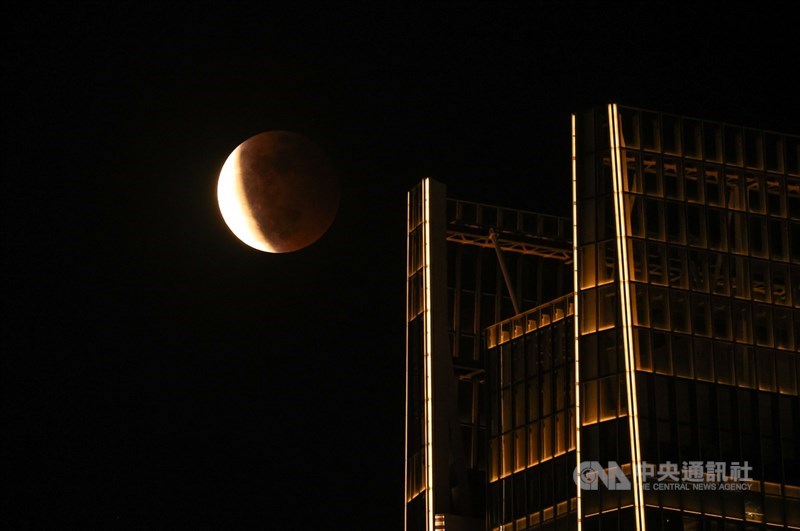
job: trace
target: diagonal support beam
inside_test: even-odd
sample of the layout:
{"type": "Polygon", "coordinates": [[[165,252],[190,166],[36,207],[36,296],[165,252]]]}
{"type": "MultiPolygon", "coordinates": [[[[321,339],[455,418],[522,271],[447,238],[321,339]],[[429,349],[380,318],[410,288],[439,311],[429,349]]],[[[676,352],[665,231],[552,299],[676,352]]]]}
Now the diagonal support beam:
{"type": "Polygon", "coordinates": [[[505,259],[494,229],[490,229],[489,238],[494,245],[498,260],[514,309],[515,315],[521,314],[521,309],[506,266],[505,259]]]}

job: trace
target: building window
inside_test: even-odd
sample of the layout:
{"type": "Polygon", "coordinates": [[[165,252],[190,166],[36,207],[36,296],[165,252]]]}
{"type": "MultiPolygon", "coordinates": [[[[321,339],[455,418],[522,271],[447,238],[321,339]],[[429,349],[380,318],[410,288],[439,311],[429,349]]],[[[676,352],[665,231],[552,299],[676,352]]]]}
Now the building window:
{"type": "Polygon", "coordinates": [[[667,267],[667,257],[666,246],[658,243],[648,242],[647,246],[648,254],[647,260],[649,281],[653,284],[662,285],[666,286],[668,284],[667,267]]]}
{"type": "Polygon", "coordinates": [[[611,239],[616,237],[616,217],[612,194],[600,196],[598,206],[598,220],[596,228],[597,230],[597,240],[604,240],[611,239]]]}
{"type": "Polygon", "coordinates": [[[685,248],[672,246],[669,249],[669,285],[675,288],[688,289],[689,285],[688,282],[688,267],[687,252],[685,248]]]}
{"type": "Polygon", "coordinates": [[[599,421],[601,422],[612,419],[617,416],[617,405],[619,400],[617,379],[617,375],[612,375],[599,380],[600,402],[599,421]]]}
{"type": "Polygon", "coordinates": [[[636,151],[624,150],[625,164],[622,169],[625,173],[624,177],[625,191],[627,192],[639,194],[643,193],[642,183],[642,179],[639,161],[639,155],[636,151]]]}
{"type": "Polygon", "coordinates": [[[670,351],[670,335],[667,333],[653,331],[651,335],[652,345],[651,349],[654,371],[662,374],[672,375],[672,361],[670,351]]]}
{"type": "Polygon", "coordinates": [[[514,427],[517,428],[523,426],[526,422],[525,393],[524,384],[517,384],[513,386],[514,410],[514,427]]]}
{"type": "Polygon", "coordinates": [[[595,201],[592,199],[586,199],[580,202],[580,245],[596,241],[595,233],[596,229],[595,222],[595,201]]]}
{"type": "Polygon", "coordinates": [[[787,187],[786,186],[787,207],[788,215],[793,219],[800,219],[800,179],[787,177],[786,181],[787,187]]]}
{"type": "Polygon", "coordinates": [[[734,302],[732,306],[732,310],[733,334],[734,340],[740,343],[752,343],[753,339],[750,303],[738,302],[734,302]]]}
{"type": "Polygon", "coordinates": [[[698,159],[702,159],[702,129],[701,124],[698,120],[684,119],[683,122],[683,150],[684,156],[691,158],[698,159]]]}
{"type": "MultiPolygon", "coordinates": [[[[735,366],[737,382],[740,387],[754,388],[755,384],[755,360],[753,348],[745,345],[736,345],[734,350],[735,360],[735,366]]],[[[742,417],[747,419],[747,422],[751,422],[752,418],[742,417]]]]}
{"type": "Polygon", "coordinates": [[[751,255],[756,257],[767,258],[769,253],[766,218],[762,216],[749,216],[748,237],[751,255]]]}
{"type": "Polygon", "coordinates": [[[767,174],[766,178],[767,198],[767,208],[769,215],[777,217],[787,217],[786,206],[784,180],[782,176],[770,174],[767,174]]]}
{"type": "Polygon", "coordinates": [[[527,464],[528,458],[526,447],[526,441],[527,437],[525,428],[522,428],[515,430],[514,434],[515,452],[514,451],[515,461],[514,471],[517,472],[524,470],[527,464]]]}
{"type": "Polygon", "coordinates": [[[728,231],[729,233],[728,240],[730,244],[730,249],[733,253],[740,254],[748,254],[748,248],[746,217],[744,214],[736,212],[732,212],[728,214],[728,231]]]}
{"type": "Polygon", "coordinates": [[[750,263],[751,277],[751,288],[753,300],[763,302],[770,302],[771,298],[771,294],[769,270],[768,262],[758,260],[754,260],[750,263]]]}
{"type": "Polygon", "coordinates": [[[796,263],[800,263],[800,223],[790,222],[790,257],[792,262],[796,263]]]}
{"type": "Polygon", "coordinates": [[[597,247],[598,253],[597,265],[598,271],[597,284],[600,285],[614,281],[616,265],[616,240],[607,240],[607,241],[599,243],[597,247]]]}
{"type": "MultiPolygon", "coordinates": [[[[796,355],[788,353],[778,353],[776,356],[776,371],[778,382],[778,391],[784,394],[797,395],[797,385],[795,377],[796,371],[795,367],[796,355]]],[[[785,430],[790,433],[791,428],[785,430]]],[[[786,448],[792,448],[788,444],[786,448]]]]}
{"type": "Polygon", "coordinates": [[[725,163],[730,165],[741,166],[743,162],[743,145],[742,132],[740,128],[731,126],[725,126],[724,140],[725,158],[725,163]]]}
{"type": "Polygon", "coordinates": [[[647,282],[647,272],[646,249],[646,245],[644,241],[636,239],[628,239],[628,251],[633,260],[633,266],[631,269],[632,280],[640,282],[647,282]]]}
{"type": "Polygon", "coordinates": [[[746,177],[747,197],[748,208],[751,213],[762,214],[766,214],[765,202],[764,176],[761,174],[748,173],[746,177]]]}
{"type": "Polygon", "coordinates": [[[514,457],[513,438],[513,433],[508,433],[502,436],[502,470],[501,477],[505,477],[511,474],[513,470],[514,457]]]}
{"type": "Polygon", "coordinates": [[[589,244],[581,247],[581,257],[580,261],[581,277],[581,288],[584,289],[594,287],[596,284],[596,249],[595,244],[589,244]]]}
{"type": "MultiPolygon", "coordinates": [[[[699,338],[695,338],[694,343],[694,365],[695,377],[699,380],[714,382],[714,368],[712,352],[712,344],[710,340],[699,338]]],[[[711,418],[703,418],[702,421],[709,422],[711,418]]]]}
{"type": "Polygon", "coordinates": [[[709,276],[711,285],[711,289],[714,294],[721,295],[730,295],[730,283],[728,271],[729,264],[727,255],[718,253],[709,253],[709,276]]]}
{"type": "Polygon", "coordinates": [[[712,206],[725,206],[722,178],[722,170],[719,166],[706,165],[704,168],[705,194],[705,204],[712,206]]]}
{"type": "Polygon", "coordinates": [[[635,343],[636,369],[651,372],[653,371],[652,360],[649,337],[649,330],[642,328],[637,328],[634,338],[635,343]]]}
{"type": "Polygon", "coordinates": [[[773,303],[784,306],[791,306],[792,302],[792,296],[790,288],[789,273],[789,266],[782,264],[773,263],[770,264],[771,274],[771,279],[772,299],[773,303]]]}
{"type": "Polygon", "coordinates": [[[490,452],[489,475],[490,481],[493,482],[499,479],[500,464],[500,460],[499,456],[500,452],[499,447],[499,438],[490,438],[489,444],[490,452]]]}
{"type": "Polygon", "coordinates": [[[657,113],[647,112],[641,112],[641,118],[640,137],[642,150],[661,151],[660,124],[659,116],[657,113]]]}
{"type": "Polygon", "coordinates": [[[707,160],[717,162],[722,162],[722,135],[721,126],[718,124],[705,122],[704,125],[703,137],[704,141],[704,159],[707,160]]]}
{"type": "Polygon", "coordinates": [[[616,323],[617,306],[616,301],[617,284],[612,284],[607,286],[602,287],[597,289],[599,306],[598,309],[598,331],[614,327],[616,323]]]}
{"type": "Polygon", "coordinates": [[[749,268],[750,262],[747,258],[740,256],[733,256],[731,260],[730,276],[731,282],[731,288],[733,296],[744,299],[750,299],[750,285],[749,268]]]}
{"type": "Polygon", "coordinates": [[[742,211],[746,210],[746,192],[745,181],[742,172],[730,168],[726,168],[725,175],[725,182],[727,193],[727,201],[726,206],[730,209],[742,211]]]}
{"type": "Polygon", "coordinates": [[[693,356],[692,341],[690,336],[686,336],[679,334],[675,334],[672,338],[672,349],[674,370],[675,376],[690,378],[694,378],[693,363],[693,356]]]}
{"type": "Polygon", "coordinates": [[[715,297],[712,300],[712,318],[713,336],[718,339],[731,340],[731,322],[730,305],[728,300],[715,297]]]}
{"type": "Polygon", "coordinates": [[[710,208],[707,209],[708,229],[708,247],[713,250],[723,251],[727,251],[727,243],[726,214],[724,210],[710,208]]]}
{"type": "Polygon", "coordinates": [[[694,334],[704,336],[711,336],[710,315],[710,306],[708,296],[696,294],[692,293],[691,300],[692,307],[691,311],[692,319],[692,329],[694,334]]]}
{"type": "Polygon", "coordinates": [[[667,233],[668,241],[673,244],[685,245],[686,241],[685,220],[684,209],[682,204],[670,201],[666,203],[666,215],[667,233]]]}
{"type": "MultiPolygon", "coordinates": [[[[768,350],[757,350],[756,358],[758,382],[759,390],[773,392],[777,391],[775,379],[775,353],[768,350]]],[[[762,422],[767,419],[761,418],[762,422]]]]}
{"type": "Polygon", "coordinates": [[[787,224],[785,221],[776,219],[769,219],[769,246],[770,252],[769,257],[771,260],[784,261],[788,261],[788,237],[787,224]]]}
{"type": "Polygon", "coordinates": [[[581,393],[583,398],[582,402],[582,420],[584,425],[596,423],[598,418],[597,380],[593,379],[583,383],[581,393]]]}
{"type": "Polygon", "coordinates": [[[767,347],[773,347],[773,332],[772,313],[769,306],[761,305],[755,305],[753,313],[753,326],[754,338],[757,345],[767,347]]]}
{"type": "Polygon", "coordinates": [[[582,334],[588,334],[596,332],[597,328],[597,314],[596,291],[595,289],[589,289],[580,294],[581,299],[580,303],[581,331],[582,334]]]}
{"type": "Polygon", "coordinates": [[[541,422],[542,432],[541,448],[542,452],[542,461],[553,457],[553,416],[543,417],[541,422]]]}
{"type": "Polygon", "coordinates": [[[683,185],[683,178],[681,164],[680,160],[668,158],[664,160],[663,172],[665,197],[669,199],[684,200],[683,185]]]}
{"type": "Polygon", "coordinates": [[[690,250],[688,254],[689,282],[690,288],[695,291],[705,292],[709,292],[708,271],[708,266],[707,253],[702,251],[690,250]]]}
{"type": "Polygon", "coordinates": [[[540,418],[539,403],[539,398],[540,389],[537,379],[533,378],[528,381],[527,386],[528,408],[528,421],[536,420],[540,418]]]}
{"type": "Polygon", "coordinates": [[[662,288],[650,287],[650,301],[651,319],[650,317],[651,326],[658,329],[666,330],[670,329],[669,309],[668,298],[668,293],[666,289],[662,288]]]}
{"type": "Polygon", "coordinates": [[[649,239],[661,241],[665,241],[664,215],[663,202],[655,199],[647,199],[645,205],[645,210],[646,232],[649,239]]]}
{"type": "Polygon", "coordinates": [[[650,326],[648,303],[648,289],[646,285],[642,284],[634,284],[632,285],[634,293],[633,302],[634,306],[632,314],[633,314],[634,325],[643,326],[650,326]]]}
{"type": "Polygon", "coordinates": [[[680,156],[682,152],[680,118],[675,116],[666,115],[662,115],[662,145],[664,153],[680,156]]]}
{"type": "Polygon", "coordinates": [[[706,238],[706,221],[702,207],[694,205],[688,205],[686,213],[686,229],[688,244],[697,247],[706,247],[707,243],[706,238]]]}
{"type": "Polygon", "coordinates": [[[621,142],[624,147],[635,148],[639,148],[640,146],[639,134],[640,126],[639,112],[635,110],[620,107],[619,110],[619,116],[621,124],[622,135],[621,142]]]}
{"type": "Polygon", "coordinates": [[[528,461],[529,465],[534,465],[540,462],[540,444],[539,422],[532,422],[528,428],[528,461]]]}
{"type": "Polygon", "coordinates": [[[781,309],[774,309],[774,340],[776,348],[787,350],[795,350],[791,310],[781,309]]]}
{"type": "Polygon", "coordinates": [[[685,333],[691,333],[689,302],[689,296],[688,292],[681,290],[671,290],[671,298],[670,305],[672,326],[674,331],[685,333]]]}
{"type": "Polygon", "coordinates": [[[645,238],[645,227],[643,209],[644,199],[640,196],[630,194],[626,194],[625,200],[627,209],[627,229],[628,235],[640,238],[645,238]]]}
{"type": "Polygon", "coordinates": [[[735,385],[733,347],[732,343],[714,342],[715,375],[718,383],[729,385],[735,385]]]}
{"type": "Polygon", "coordinates": [[[759,169],[759,170],[764,168],[763,146],[764,142],[763,136],[760,131],[750,130],[749,129],[745,131],[745,141],[744,145],[745,165],[750,168],[759,169]]]}

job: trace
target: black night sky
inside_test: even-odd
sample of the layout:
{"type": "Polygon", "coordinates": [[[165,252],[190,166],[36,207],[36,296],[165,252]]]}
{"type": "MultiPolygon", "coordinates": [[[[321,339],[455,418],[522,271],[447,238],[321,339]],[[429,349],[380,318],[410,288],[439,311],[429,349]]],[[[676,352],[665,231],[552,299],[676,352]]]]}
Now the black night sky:
{"type": "Polygon", "coordinates": [[[261,4],[66,4],[29,3],[3,9],[3,259],[2,362],[4,470],[13,492],[1,512],[18,528],[47,527],[341,529],[402,529],[403,486],[405,192],[426,175],[447,183],[450,196],[566,215],[569,211],[569,114],[608,101],[800,134],[796,18],[773,7],[683,7],[675,3],[603,7],[598,3],[536,2],[532,8],[448,3],[423,8],[365,3],[279,7],[261,4]],[[249,136],[278,128],[308,135],[330,155],[342,180],[342,200],[335,224],[318,243],[297,253],[271,256],[245,247],[225,227],[216,203],[216,177],[228,153],[249,136]]]}

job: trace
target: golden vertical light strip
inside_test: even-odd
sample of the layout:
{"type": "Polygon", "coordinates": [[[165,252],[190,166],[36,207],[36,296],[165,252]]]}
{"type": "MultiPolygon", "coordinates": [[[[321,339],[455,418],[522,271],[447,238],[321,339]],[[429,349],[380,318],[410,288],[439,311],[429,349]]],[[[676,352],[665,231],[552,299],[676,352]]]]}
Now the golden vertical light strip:
{"type": "MultiPolygon", "coordinates": [[[[623,209],[621,209],[622,231],[625,237],[622,244],[624,270],[624,284],[627,300],[627,322],[626,332],[628,343],[627,351],[629,358],[629,363],[631,395],[628,406],[628,414],[633,420],[633,432],[634,444],[632,450],[637,460],[631,463],[635,480],[633,485],[639,493],[640,507],[638,515],[641,521],[641,529],[645,529],[645,507],[643,487],[643,482],[640,474],[641,454],[641,448],[638,417],[638,399],[636,378],[635,345],[633,334],[632,303],[630,274],[631,266],[628,254],[627,238],[629,237],[627,220],[623,209]]],[[[619,168],[620,207],[624,207],[624,183],[621,162],[619,114],[616,103],[614,106],[615,129],[617,133],[617,158],[620,163],[619,168]]]]}
{"type": "Polygon", "coordinates": [[[611,163],[612,167],[612,184],[614,200],[620,293],[621,315],[622,320],[624,359],[626,375],[626,386],[628,406],[629,433],[631,449],[631,468],[636,530],[644,531],[645,527],[643,489],[640,474],[640,447],[635,375],[635,363],[633,347],[632,314],[631,305],[629,272],[626,241],[627,231],[624,207],[624,194],[617,104],[609,104],[608,109],[611,163]]]}
{"type": "Polygon", "coordinates": [[[431,276],[431,262],[430,191],[430,179],[426,177],[423,181],[423,232],[424,254],[423,274],[425,298],[424,319],[424,382],[425,452],[425,474],[426,480],[425,491],[426,515],[427,529],[433,531],[435,516],[433,499],[434,495],[433,474],[433,412],[432,351],[431,276]]]}
{"type": "MultiPolygon", "coordinates": [[[[571,145],[572,191],[572,213],[573,263],[573,289],[574,369],[575,422],[576,467],[580,465],[580,442],[581,428],[580,387],[579,340],[580,336],[579,315],[579,270],[578,261],[579,257],[577,203],[578,199],[577,192],[577,166],[576,159],[577,155],[576,138],[576,117],[573,113],[571,117],[571,145]]],[[[576,482],[577,494],[577,527],[578,531],[582,529],[582,500],[580,482],[576,482]]]]}
{"type": "Polygon", "coordinates": [[[405,450],[404,459],[404,530],[407,531],[408,523],[409,480],[409,462],[408,458],[409,452],[408,444],[409,416],[408,406],[409,402],[409,335],[409,320],[410,316],[409,307],[410,291],[411,287],[410,276],[410,270],[411,222],[411,192],[407,192],[407,217],[406,230],[407,234],[406,273],[406,310],[405,319],[406,323],[405,346],[406,361],[405,370],[405,422],[404,445],[405,450]]]}

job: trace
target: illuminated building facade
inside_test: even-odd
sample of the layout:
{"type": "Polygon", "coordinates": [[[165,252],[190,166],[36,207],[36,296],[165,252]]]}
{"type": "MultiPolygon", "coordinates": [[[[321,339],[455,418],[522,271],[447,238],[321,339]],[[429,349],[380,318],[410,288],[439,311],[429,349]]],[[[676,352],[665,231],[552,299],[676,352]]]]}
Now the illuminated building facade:
{"type": "Polygon", "coordinates": [[[434,529],[443,524],[448,529],[485,529],[488,438],[486,359],[482,331],[505,316],[519,313],[515,308],[536,306],[572,290],[571,220],[475,203],[446,199],[443,185],[427,178],[409,193],[407,295],[406,529],[434,529]]]}
{"type": "Polygon", "coordinates": [[[612,105],[573,116],[573,218],[550,218],[524,213],[535,225],[523,223],[521,213],[504,226],[504,209],[445,200],[444,187],[426,178],[409,196],[406,530],[431,529],[746,530],[800,527],[800,362],[800,137],[612,105]],[[572,477],[578,463],[599,462],[611,473],[611,460],[631,483],[627,488],[580,489],[572,477]],[[726,484],[746,485],[747,490],[700,489],[689,483],[712,483],[714,477],[726,484]],[[672,464],[681,472],[679,480],[656,472],[672,464]],[[730,478],[735,467],[746,469],[743,478],[730,478]],[[673,489],[680,482],[691,489],[673,489]]]}

